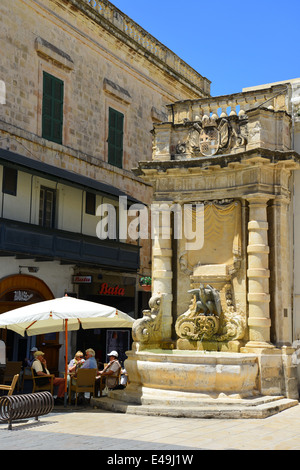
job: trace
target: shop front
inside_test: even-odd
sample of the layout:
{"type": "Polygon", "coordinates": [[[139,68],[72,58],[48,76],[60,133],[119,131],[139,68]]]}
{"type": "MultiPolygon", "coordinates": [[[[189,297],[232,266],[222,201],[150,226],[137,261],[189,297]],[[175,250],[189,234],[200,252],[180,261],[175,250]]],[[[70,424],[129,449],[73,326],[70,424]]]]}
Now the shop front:
{"type": "MultiPolygon", "coordinates": [[[[79,273],[73,276],[73,280],[74,286],[77,286],[78,297],[82,299],[106,305],[112,306],[121,311],[135,318],[138,306],[138,295],[136,287],[136,275],[131,273],[108,272],[96,273],[87,272],[89,273],[79,273]]],[[[112,350],[116,350],[119,355],[119,360],[123,364],[126,357],[126,351],[130,349],[132,342],[131,329],[127,328],[119,328],[113,329],[103,328],[99,329],[85,330],[81,329],[76,332],[76,346],[74,349],[84,351],[88,348],[94,349],[96,353],[96,358],[100,366],[108,361],[107,354],[112,350]]]]}
{"type": "MultiPolygon", "coordinates": [[[[27,305],[43,301],[53,299],[54,295],[44,281],[34,276],[22,274],[17,274],[2,278],[0,281],[0,314],[27,305]]],[[[42,349],[47,358],[47,364],[50,371],[54,373],[57,372],[58,366],[59,351],[61,347],[59,343],[59,333],[53,333],[29,337],[23,337],[9,330],[4,329],[0,329],[0,340],[4,341],[6,345],[6,357],[8,361],[23,361],[29,354],[31,347],[35,346],[39,349],[42,349]]]]}
{"type": "MultiPolygon", "coordinates": [[[[135,273],[122,273],[110,271],[99,273],[98,269],[90,269],[85,272],[79,272],[70,279],[69,289],[73,283],[73,292],[68,292],[68,295],[73,295],[81,299],[111,306],[135,318],[141,316],[142,311],[140,302],[141,296],[150,295],[139,290],[138,277],[135,273]]],[[[64,334],[55,332],[36,336],[21,336],[7,329],[0,329],[0,339],[6,343],[6,361],[22,361],[30,355],[30,349],[34,346],[43,351],[47,359],[47,364],[50,371],[58,375],[63,371],[64,363],[64,334]]],[[[122,364],[126,358],[126,351],[131,349],[132,341],[131,328],[101,328],[85,330],[81,328],[77,331],[70,332],[68,353],[70,360],[78,349],[84,351],[89,348],[93,348],[96,353],[96,358],[100,364],[108,362],[107,354],[112,350],[117,350],[122,364]]],[[[0,314],[26,305],[51,299],[55,297],[51,290],[43,280],[34,275],[17,274],[0,278],[0,314]]]]}

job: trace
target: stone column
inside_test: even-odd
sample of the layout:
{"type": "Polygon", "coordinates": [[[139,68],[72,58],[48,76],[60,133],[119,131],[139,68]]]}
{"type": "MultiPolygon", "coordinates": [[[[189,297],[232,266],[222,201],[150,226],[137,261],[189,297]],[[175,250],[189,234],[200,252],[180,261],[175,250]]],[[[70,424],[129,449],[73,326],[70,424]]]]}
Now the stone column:
{"type": "Polygon", "coordinates": [[[254,194],[252,195],[247,195],[246,198],[249,204],[249,216],[248,229],[249,235],[247,251],[248,255],[248,268],[247,272],[248,284],[248,294],[247,298],[249,307],[248,328],[249,326],[249,341],[245,346],[249,351],[249,348],[271,348],[275,347],[270,343],[270,328],[271,324],[270,311],[269,278],[270,277],[269,264],[268,230],[267,213],[267,202],[274,197],[266,194],[254,194]]]}
{"type": "Polygon", "coordinates": [[[165,203],[159,202],[160,220],[156,219],[156,224],[152,218],[152,281],[153,285],[152,290],[152,295],[159,294],[163,294],[163,307],[161,333],[162,342],[165,344],[171,342],[172,334],[172,280],[173,276],[172,267],[172,232],[170,218],[170,203],[165,203]]]}

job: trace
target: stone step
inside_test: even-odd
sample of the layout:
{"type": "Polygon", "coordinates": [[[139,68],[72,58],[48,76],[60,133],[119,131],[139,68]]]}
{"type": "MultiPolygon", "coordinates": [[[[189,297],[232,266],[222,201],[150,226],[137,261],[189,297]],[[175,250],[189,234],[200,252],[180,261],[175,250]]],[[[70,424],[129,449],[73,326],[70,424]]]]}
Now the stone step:
{"type": "Polygon", "coordinates": [[[91,398],[91,406],[109,411],[140,415],[173,417],[200,418],[233,419],[256,418],[264,418],[271,416],[291,407],[299,404],[298,400],[294,400],[281,397],[262,397],[250,406],[242,400],[238,403],[230,403],[223,401],[210,400],[209,404],[207,400],[199,402],[198,406],[180,406],[160,404],[142,405],[128,404],[123,401],[108,397],[91,398]]]}
{"type": "Polygon", "coordinates": [[[213,397],[205,396],[193,393],[187,393],[183,394],[178,392],[166,393],[163,389],[158,392],[156,389],[154,394],[148,391],[142,393],[136,392],[137,393],[131,392],[127,394],[127,391],[114,390],[109,392],[109,397],[119,401],[127,402],[127,404],[144,405],[153,405],[183,407],[214,406],[219,405],[234,406],[232,405],[255,406],[272,401],[272,402],[284,398],[283,396],[266,396],[258,395],[247,397],[230,397],[224,394],[213,397]]]}

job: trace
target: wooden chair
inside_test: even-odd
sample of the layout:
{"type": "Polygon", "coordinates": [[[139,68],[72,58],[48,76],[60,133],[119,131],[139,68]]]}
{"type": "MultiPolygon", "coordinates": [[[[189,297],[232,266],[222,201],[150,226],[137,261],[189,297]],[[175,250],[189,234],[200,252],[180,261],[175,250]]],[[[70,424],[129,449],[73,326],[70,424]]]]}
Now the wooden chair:
{"type": "Polygon", "coordinates": [[[95,396],[95,381],[97,373],[97,369],[83,369],[78,369],[76,377],[70,378],[69,391],[69,404],[71,401],[72,392],[74,391],[76,396],[75,401],[75,405],[77,406],[77,393],[89,392],[91,397],[91,395],[95,396]]]}
{"type": "Polygon", "coordinates": [[[31,367],[31,371],[33,383],[33,388],[32,393],[34,393],[40,391],[50,391],[53,396],[53,382],[54,376],[55,375],[51,374],[47,376],[43,376],[35,375],[34,369],[32,368],[31,367]],[[42,383],[45,381],[45,378],[49,378],[50,379],[48,383],[42,383]],[[44,379],[44,380],[40,380],[43,379],[44,379]]]}
{"type": "MultiPolygon", "coordinates": [[[[20,375],[20,374],[22,366],[22,361],[8,361],[6,364],[5,370],[4,373],[3,384],[10,383],[13,381],[15,375],[21,376],[20,375]]],[[[17,382],[18,388],[19,390],[19,385],[17,382]]]]}
{"type": "Polygon", "coordinates": [[[13,394],[14,390],[19,378],[19,376],[17,373],[13,378],[13,379],[10,385],[4,385],[0,384],[0,390],[3,390],[8,391],[7,396],[11,396],[13,394]]]}
{"type": "Polygon", "coordinates": [[[100,376],[99,383],[100,393],[100,397],[102,397],[102,391],[104,390],[106,383],[106,381],[107,377],[114,378],[115,378],[115,386],[119,385],[120,383],[121,371],[121,367],[120,367],[117,372],[114,373],[109,376],[100,376]]]}

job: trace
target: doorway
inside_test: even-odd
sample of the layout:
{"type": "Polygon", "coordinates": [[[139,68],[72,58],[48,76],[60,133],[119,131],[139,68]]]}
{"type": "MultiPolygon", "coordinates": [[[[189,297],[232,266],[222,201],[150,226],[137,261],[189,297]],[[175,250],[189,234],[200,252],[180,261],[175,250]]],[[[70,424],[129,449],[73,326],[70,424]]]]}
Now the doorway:
{"type": "MultiPolygon", "coordinates": [[[[35,276],[22,274],[16,274],[0,279],[0,314],[11,310],[42,301],[49,300],[54,298],[53,294],[45,282],[35,276]]],[[[58,342],[59,335],[54,333],[55,337],[47,338],[47,335],[41,335],[34,337],[24,337],[9,330],[0,329],[0,339],[4,341],[6,345],[6,353],[8,361],[22,361],[25,357],[29,357],[29,353],[32,346],[36,346],[43,350],[48,361],[48,354],[50,359],[49,369],[54,371],[58,369],[58,351],[60,346],[58,342]]]]}

